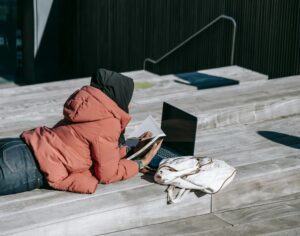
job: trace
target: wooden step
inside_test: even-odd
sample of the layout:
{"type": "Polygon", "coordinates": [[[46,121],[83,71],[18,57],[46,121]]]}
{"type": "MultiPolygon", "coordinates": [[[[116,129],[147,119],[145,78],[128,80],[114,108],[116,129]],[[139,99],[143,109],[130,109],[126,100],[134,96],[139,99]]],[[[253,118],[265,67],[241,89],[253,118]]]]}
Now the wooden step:
{"type": "Polygon", "coordinates": [[[16,84],[12,81],[4,78],[0,76],[0,92],[1,94],[1,89],[16,87],[19,85],[16,84]]]}
{"type": "MultiPolygon", "coordinates": [[[[22,86],[15,88],[10,88],[4,89],[0,91],[0,99],[1,97],[0,103],[4,98],[8,96],[16,96],[17,100],[19,96],[21,97],[25,95],[36,94],[42,94],[47,92],[52,91],[54,95],[58,93],[59,95],[62,91],[66,91],[62,93],[68,93],[76,90],[77,89],[90,84],[91,77],[83,77],[85,78],[80,78],[51,82],[41,83],[32,85],[22,86]]],[[[129,76],[135,80],[148,81],[156,78],[160,76],[146,71],[133,71],[131,72],[126,72],[121,74],[129,76]]],[[[48,93],[47,96],[51,96],[48,93]]]]}
{"type": "MultiPolygon", "coordinates": [[[[65,223],[59,223],[39,217],[39,223],[32,223],[31,228],[27,234],[50,232],[60,234],[64,233],[71,234],[81,233],[80,229],[76,228],[72,224],[80,225],[84,224],[88,234],[104,233],[138,227],[149,224],[155,224],[176,219],[167,217],[168,214],[175,214],[165,205],[166,199],[165,187],[154,184],[149,180],[142,179],[140,175],[129,180],[108,185],[99,185],[96,195],[83,195],[47,190],[39,190],[0,198],[0,211],[5,219],[23,219],[29,215],[38,215],[50,211],[54,218],[65,223]],[[92,225],[94,214],[99,220],[105,218],[105,228],[102,224],[92,225]],[[116,199],[111,203],[107,203],[105,207],[113,206],[111,210],[102,206],[100,199],[116,199]],[[166,214],[165,219],[160,213],[160,217],[153,216],[153,209],[159,209],[166,214]],[[72,219],[66,214],[59,213],[62,219],[56,213],[57,209],[65,209],[64,212],[72,212],[72,219]],[[116,215],[122,216],[122,222],[113,223],[116,215]],[[131,203],[130,198],[135,191],[138,195],[131,199],[137,199],[131,203]],[[70,209],[75,204],[80,213],[70,209]],[[135,215],[138,217],[134,220],[129,216],[135,215]],[[149,206],[141,201],[149,202],[149,206]],[[93,208],[96,204],[100,209],[93,208]],[[42,220],[46,222],[44,228],[42,220]],[[85,208],[88,213],[83,213],[85,208]],[[142,216],[139,212],[145,212],[142,216]],[[90,218],[85,214],[91,214],[90,218]]],[[[239,139],[244,140],[240,145],[249,149],[240,148],[239,152],[227,153],[226,161],[235,166],[237,162],[238,173],[235,179],[230,185],[217,195],[213,195],[212,210],[217,211],[231,209],[236,209],[247,206],[259,205],[264,200],[272,200],[272,198],[299,192],[299,176],[300,160],[293,157],[298,153],[296,149],[293,153],[287,151],[286,156],[282,150],[281,156],[273,157],[273,151],[277,149],[271,142],[259,136],[250,135],[249,139],[242,138],[257,126],[264,129],[285,128],[284,132],[288,132],[294,127],[295,132],[300,129],[295,129],[299,123],[296,119],[294,126],[282,127],[279,123],[293,125],[291,116],[280,121],[270,121],[265,124],[253,124],[245,130],[236,129],[237,136],[230,139],[229,127],[225,136],[226,131],[220,132],[219,138],[216,133],[209,132],[215,142],[215,146],[223,140],[228,140],[225,146],[228,150],[239,139]],[[247,157],[248,152],[257,157],[262,153],[270,156],[257,159],[251,165],[245,157],[244,163],[240,160],[236,162],[241,156],[247,157]],[[263,152],[259,150],[269,146],[276,149],[263,152]],[[251,147],[251,140],[254,136],[253,145],[251,147]]],[[[184,207],[177,205],[174,209],[182,214],[179,215],[184,218],[190,216],[204,214],[210,211],[210,196],[206,195],[199,198],[193,194],[184,203],[184,207]],[[203,210],[203,206],[208,207],[203,210]]],[[[222,151],[220,149],[214,158],[223,159],[222,151]]],[[[26,222],[19,230],[27,233],[26,222]]],[[[18,232],[12,230],[17,227],[13,224],[6,232],[18,232]]],[[[37,222],[35,218],[30,216],[31,222],[37,222]]],[[[209,144],[205,139],[201,144],[209,144]]],[[[205,132],[199,135],[205,137],[205,132]]]]}
{"type": "Polygon", "coordinates": [[[263,200],[270,199],[299,192],[300,188],[299,176],[300,158],[299,160],[300,138],[300,116],[296,116],[283,119],[251,124],[245,127],[228,127],[221,130],[217,129],[213,132],[213,130],[200,132],[199,137],[197,134],[197,153],[201,155],[207,155],[217,159],[225,160],[228,163],[236,167],[238,172],[235,179],[232,184],[218,194],[212,195],[212,209],[215,211],[226,209],[232,209],[260,203],[263,200]],[[267,131],[278,132],[278,136],[272,140],[262,136],[257,132],[262,130],[267,131]]]}
{"type": "MultiPolygon", "coordinates": [[[[206,209],[202,206],[209,206],[209,194],[199,198],[192,194],[188,196],[183,203],[171,205],[166,205],[165,193],[162,186],[151,184],[141,187],[136,187],[124,188],[125,180],[123,183],[123,189],[116,191],[117,187],[113,188],[114,184],[110,185],[113,189],[112,191],[106,191],[103,189],[95,195],[84,196],[77,194],[66,193],[54,191],[55,195],[44,197],[38,200],[36,195],[34,199],[25,199],[13,202],[13,208],[9,203],[9,196],[6,196],[0,206],[1,212],[1,228],[5,234],[22,235],[42,234],[45,235],[61,234],[70,235],[79,235],[83,233],[87,235],[104,234],[110,232],[120,231],[132,228],[143,227],[143,226],[167,222],[208,213],[209,208],[206,209]]],[[[251,179],[251,173],[247,177],[247,171],[240,169],[242,173],[239,181],[246,179],[251,179]]],[[[265,170],[271,174],[275,174],[280,169],[270,170],[265,170]]],[[[239,198],[235,197],[233,201],[243,197],[245,193],[239,192],[239,198]]],[[[245,186],[250,195],[253,190],[249,191],[250,185],[245,186]]],[[[291,163],[283,167],[294,168],[291,163]]],[[[220,215],[227,215],[221,212],[215,214],[220,215]]],[[[31,192],[37,194],[41,190],[31,192]]],[[[261,167],[269,167],[266,164],[261,167]]],[[[261,199],[258,205],[265,199],[261,199]]],[[[239,207],[234,209],[241,209],[241,204],[239,207]]],[[[123,182],[118,182],[119,186],[123,182]]],[[[256,175],[258,175],[258,169],[256,175]]]]}
{"type": "MultiPolygon", "coordinates": [[[[57,94],[63,94],[70,95],[74,91],[79,88],[90,83],[90,77],[86,78],[80,78],[76,79],[52,82],[36,84],[36,85],[23,86],[17,89],[5,89],[0,92],[0,103],[4,103],[12,100],[4,100],[9,96],[14,96],[14,102],[21,101],[22,99],[26,100],[32,98],[33,102],[36,97],[31,95],[34,94],[42,99],[51,98],[51,94],[57,97],[57,94]],[[44,94],[44,96],[40,95],[44,94]]],[[[197,90],[197,88],[190,86],[173,82],[180,79],[174,75],[159,76],[149,72],[145,71],[134,71],[132,72],[126,72],[122,74],[132,77],[137,84],[144,83],[150,83],[154,86],[149,87],[151,88],[143,89],[137,87],[136,92],[138,94],[138,98],[146,93],[148,96],[152,96],[152,92],[160,93],[164,94],[164,90],[168,89],[167,93],[176,93],[180,91],[197,90]]],[[[236,68],[235,66],[231,68],[234,70],[230,74],[230,79],[244,80],[253,78],[253,79],[257,77],[256,73],[254,72],[249,73],[249,71],[245,69],[240,69],[239,73],[236,73],[236,68]]],[[[228,67],[227,70],[230,73],[231,67],[228,67]]],[[[214,71],[214,69],[210,70],[214,71]]],[[[217,71],[219,69],[215,69],[217,71]]]]}
{"type": "Polygon", "coordinates": [[[243,83],[247,83],[256,81],[267,80],[268,76],[264,74],[260,73],[235,65],[233,66],[229,66],[216,68],[203,70],[199,70],[200,73],[209,74],[207,75],[219,76],[236,80],[238,80],[240,84],[243,83]]]}
{"type": "MultiPolygon", "coordinates": [[[[8,89],[1,91],[0,95],[1,99],[0,102],[4,98],[9,95],[22,96],[26,94],[40,93],[44,93],[49,91],[58,92],[65,90],[65,92],[71,92],[81,87],[90,83],[90,77],[85,78],[81,78],[61,81],[42,83],[33,85],[23,86],[17,89],[8,89]]],[[[170,86],[183,85],[174,82],[174,80],[180,79],[174,75],[159,76],[155,74],[145,71],[135,71],[129,72],[122,73],[134,79],[136,83],[143,82],[150,82],[159,86],[151,89],[154,91],[161,87],[162,83],[167,83],[170,88],[170,86]]],[[[254,81],[258,80],[257,77],[257,73],[237,66],[230,67],[225,67],[229,78],[243,81],[249,79],[249,80],[253,79],[254,81]]],[[[220,70],[217,68],[215,69],[210,69],[208,74],[215,74],[212,72],[216,71],[217,76],[220,70]]],[[[191,86],[182,86],[180,87],[191,88],[191,86]]],[[[149,89],[144,90],[149,92],[149,89]]]]}
{"type": "MultiPolygon", "coordinates": [[[[146,235],[152,231],[162,235],[174,234],[207,235],[236,235],[240,232],[244,235],[252,235],[256,233],[287,234],[299,231],[299,221],[292,218],[298,216],[300,186],[299,131],[300,118],[299,111],[299,76],[267,81],[265,77],[234,66],[232,71],[225,75],[233,79],[240,79],[240,85],[203,90],[199,90],[195,87],[174,82],[174,75],[159,76],[143,71],[138,71],[126,74],[133,77],[141,86],[135,90],[133,102],[135,106],[131,112],[133,119],[127,130],[128,133],[150,113],[160,122],[162,101],[166,100],[198,116],[199,122],[196,145],[196,154],[224,160],[237,168],[237,175],[233,182],[218,194],[212,195],[203,195],[198,192],[192,193],[180,204],[166,205],[166,187],[153,183],[152,177],[144,176],[140,174],[128,180],[106,185],[99,185],[95,194],[85,195],[42,189],[0,197],[0,235],[100,235],[105,234],[120,235],[146,235]],[[261,131],[279,133],[272,139],[262,135],[261,131]],[[152,82],[153,86],[145,88],[152,82]]],[[[16,136],[26,129],[44,125],[51,127],[62,117],[62,105],[74,89],[88,83],[89,77],[79,80],[48,83],[0,90],[0,137],[16,136]]],[[[221,76],[226,68],[215,69],[212,75],[221,76]]]]}
{"type": "Polygon", "coordinates": [[[221,212],[222,213],[209,214],[185,218],[180,220],[170,221],[165,223],[153,224],[142,227],[106,234],[97,234],[110,236],[127,235],[135,236],[142,235],[148,236],[153,235],[206,235],[212,236],[235,235],[243,235],[247,236],[258,235],[300,235],[300,196],[298,195],[296,199],[291,200],[287,197],[283,202],[269,203],[263,202],[262,205],[221,212]]]}
{"type": "MultiPolygon", "coordinates": [[[[56,194],[47,195],[38,199],[36,196],[32,199],[27,197],[21,201],[13,202],[9,205],[9,196],[4,197],[6,202],[2,201],[0,207],[0,227],[2,233],[16,235],[20,234],[25,235],[52,235],[56,234],[63,235],[93,235],[100,232],[102,233],[126,229],[133,227],[143,226],[146,223],[154,223],[191,216],[197,214],[204,214],[209,212],[210,208],[210,196],[206,195],[201,197],[194,195],[190,195],[185,203],[177,205],[166,205],[165,186],[161,186],[136,177],[134,182],[138,185],[143,181],[143,186],[139,186],[132,187],[132,183],[128,183],[131,180],[116,183],[121,189],[114,187],[115,183],[109,186],[114,190],[106,191],[99,186],[96,194],[92,195],[83,195],[47,190],[56,194]],[[182,214],[175,214],[178,210],[182,214]],[[130,188],[125,188],[127,183],[130,188]],[[154,213],[159,211],[159,215],[154,213]]],[[[41,190],[32,191],[31,197],[34,191],[37,196],[41,190]]],[[[23,194],[19,194],[20,199],[23,194]]]]}
{"type": "MultiPolygon", "coordinates": [[[[109,193],[105,193],[99,196],[92,196],[80,198],[82,196],[76,196],[68,202],[61,195],[62,202],[57,198],[43,198],[38,201],[35,199],[31,202],[40,206],[30,209],[30,202],[18,202],[23,208],[14,201],[14,208],[7,206],[1,206],[2,217],[1,222],[1,228],[5,234],[19,235],[51,235],[55,234],[62,235],[81,235],[83,232],[85,235],[106,234],[104,233],[126,230],[132,228],[142,227],[146,225],[159,224],[189,217],[196,216],[200,214],[207,213],[207,209],[203,209],[203,205],[210,205],[207,197],[198,198],[194,195],[190,195],[183,203],[171,205],[165,205],[165,198],[161,197],[164,189],[155,187],[159,185],[151,185],[141,188],[133,188],[127,190],[109,193]],[[99,206],[98,209],[94,206],[99,206]],[[15,210],[12,213],[11,209],[15,210]],[[30,221],[30,226],[27,222],[30,221]]],[[[69,193],[61,193],[67,197],[69,193]]],[[[9,201],[7,195],[5,201],[9,201]]],[[[281,212],[276,212],[279,214],[285,214],[281,212]]],[[[221,223],[217,221],[218,225],[219,227],[221,223]]],[[[222,222],[220,226],[225,226],[222,222]]],[[[38,194],[37,190],[34,194],[38,194]]],[[[282,218],[282,215],[277,216],[282,218]]]]}
{"type": "Polygon", "coordinates": [[[249,124],[250,125],[242,125],[226,127],[216,129],[201,131],[203,130],[198,130],[196,152],[203,155],[220,156],[226,161],[230,161],[230,154],[233,153],[239,154],[239,158],[234,160],[233,164],[237,166],[243,164],[256,162],[254,160],[267,160],[268,154],[274,152],[272,156],[276,157],[282,154],[286,154],[293,155],[295,151],[298,151],[294,142],[294,148],[290,146],[274,142],[274,140],[267,139],[257,132],[262,131],[276,132],[283,136],[277,138],[278,142],[287,138],[290,136],[294,136],[295,140],[299,142],[300,132],[299,133],[300,116],[289,117],[281,119],[249,124]],[[243,155],[249,153],[249,157],[243,155]]]}
{"type": "Polygon", "coordinates": [[[256,163],[237,167],[237,174],[235,180],[229,186],[218,193],[212,195],[212,212],[228,209],[234,209],[254,205],[259,205],[262,200],[267,200],[300,192],[300,185],[299,181],[300,175],[300,159],[293,157],[288,157],[280,159],[256,163]]]}
{"type": "MultiPolygon", "coordinates": [[[[10,110],[12,110],[20,115],[20,111],[25,106],[26,108],[31,107],[34,109],[39,109],[38,106],[45,107],[52,106],[55,104],[61,106],[70,94],[76,89],[82,85],[87,84],[89,78],[85,79],[81,79],[47,83],[35,85],[27,86],[15,89],[10,89],[2,90],[0,94],[0,102],[2,105],[2,112],[5,113],[7,112],[6,107],[10,110]],[[13,95],[14,99],[10,99],[13,95]]],[[[148,75],[146,73],[144,81],[147,81],[150,76],[155,86],[151,89],[163,96],[166,91],[169,95],[171,90],[173,95],[180,91],[182,92],[186,89],[191,87],[185,85],[177,84],[172,81],[168,80],[168,76],[164,77],[152,77],[152,74],[148,75]]],[[[137,90],[134,96],[134,100],[141,102],[144,95],[151,96],[153,95],[153,91],[149,91],[149,89],[141,91],[137,90]]],[[[133,72],[130,76],[137,77],[144,71],[137,71],[135,76],[133,72]]],[[[150,100],[147,97],[146,100],[150,100]]]]}
{"type": "MultiPolygon", "coordinates": [[[[183,97],[177,94],[176,98],[167,98],[166,100],[198,116],[201,129],[218,127],[241,123],[257,122],[272,119],[276,119],[285,116],[299,114],[299,85],[300,81],[297,76],[285,79],[268,81],[258,85],[241,85],[233,89],[229,87],[202,92],[198,92],[194,97],[191,93],[189,97],[183,97]],[[257,92],[249,93],[248,90],[253,90],[257,92]]],[[[0,117],[2,121],[2,125],[7,126],[21,122],[23,125],[27,125],[26,121],[38,125],[32,119],[33,116],[37,121],[46,121],[54,117],[61,118],[63,104],[66,98],[62,98],[60,94],[56,95],[58,98],[47,99],[47,92],[43,99],[37,99],[42,95],[34,95],[37,96],[28,100],[24,99],[22,103],[20,101],[11,103],[3,104],[0,113],[0,117]]],[[[159,121],[162,107],[162,100],[149,103],[149,100],[139,101],[134,100],[135,106],[132,110],[133,122],[134,126],[151,113],[159,121]],[[135,125],[134,120],[138,122],[135,125]]],[[[68,97],[69,93],[63,96],[68,97]]]]}
{"type": "Polygon", "coordinates": [[[6,83],[0,83],[0,91],[2,89],[9,88],[13,88],[18,86],[18,85],[12,82],[8,82],[6,83]]]}
{"type": "Polygon", "coordinates": [[[142,235],[145,236],[160,235],[158,236],[171,235],[177,236],[186,235],[198,235],[202,232],[203,233],[215,229],[215,230],[226,227],[232,227],[230,225],[219,218],[212,214],[207,214],[203,215],[198,215],[178,220],[165,222],[166,223],[151,224],[141,227],[120,231],[110,233],[106,234],[98,234],[98,236],[102,235],[113,236],[138,236],[142,235]]]}

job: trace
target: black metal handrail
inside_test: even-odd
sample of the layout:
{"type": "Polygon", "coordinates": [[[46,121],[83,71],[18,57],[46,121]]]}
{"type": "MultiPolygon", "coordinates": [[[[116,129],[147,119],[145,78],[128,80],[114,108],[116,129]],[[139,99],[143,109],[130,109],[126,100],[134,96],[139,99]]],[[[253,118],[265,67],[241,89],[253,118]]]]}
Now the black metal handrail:
{"type": "Polygon", "coordinates": [[[180,48],[204,31],[208,28],[213,25],[217,22],[222,19],[225,19],[231,21],[233,24],[232,47],[231,45],[231,57],[230,64],[233,65],[234,59],[235,41],[236,35],[236,31],[237,25],[235,19],[229,16],[225,15],[220,15],[220,16],[216,18],[208,24],[192,35],[185,40],[181,43],[166,53],[158,59],[156,60],[154,60],[150,58],[146,58],[144,61],[143,65],[143,69],[146,70],[146,63],[149,62],[153,64],[157,64],[158,63],[180,48]]]}

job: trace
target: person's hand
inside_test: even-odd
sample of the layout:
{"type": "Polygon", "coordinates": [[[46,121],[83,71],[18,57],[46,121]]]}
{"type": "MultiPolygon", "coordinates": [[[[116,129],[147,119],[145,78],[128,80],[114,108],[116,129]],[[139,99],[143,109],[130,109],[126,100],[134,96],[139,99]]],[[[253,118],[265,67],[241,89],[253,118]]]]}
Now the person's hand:
{"type": "Polygon", "coordinates": [[[135,148],[134,147],[134,152],[136,152],[142,148],[147,144],[147,140],[152,138],[152,133],[149,131],[148,131],[144,133],[139,137],[139,142],[135,148]]]}
{"type": "Polygon", "coordinates": [[[152,137],[152,132],[148,131],[144,133],[139,137],[140,141],[143,141],[148,139],[152,137]]]}
{"type": "Polygon", "coordinates": [[[161,146],[163,140],[159,140],[161,141],[155,142],[155,143],[150,150],[141,160],[144,166],[148,165],[156,154],[161,146]]]}

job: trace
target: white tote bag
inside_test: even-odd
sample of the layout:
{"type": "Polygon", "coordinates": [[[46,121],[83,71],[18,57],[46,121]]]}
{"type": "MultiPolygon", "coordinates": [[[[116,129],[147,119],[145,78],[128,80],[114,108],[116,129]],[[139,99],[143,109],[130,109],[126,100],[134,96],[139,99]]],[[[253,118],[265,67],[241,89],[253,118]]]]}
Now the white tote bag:
{"type": "Polygon", "coordinates": [[[167,159],[162,160],[157,171],[154,176],[154,180],[158,183],[164,185],[169,185],[167,190],[168,198],[168,203],[175,203],[181,201],[188,193],[191,189],[200,190],[206,193],[212,194],[216,193],[229,184],[233,179],[236,173],[236,169],[221,160],[216,160],[209,158],[203,157],[185,156],[183,157],[179,157],[167,159]],[[174,192],[176,187],[182,189],[175,196],[174,192]]]}

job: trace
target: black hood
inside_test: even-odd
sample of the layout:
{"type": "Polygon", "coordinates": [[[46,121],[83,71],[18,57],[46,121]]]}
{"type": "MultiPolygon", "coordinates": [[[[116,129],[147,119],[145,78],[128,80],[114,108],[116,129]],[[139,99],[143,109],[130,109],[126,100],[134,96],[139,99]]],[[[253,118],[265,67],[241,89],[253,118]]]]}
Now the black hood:
{"type": "Polygon", "coordinates": [[[116,102],[119,107],[123,110],[128,113],[128,106],[131,100],[133,93],[134,88],[134,84],[132,79],[119,73],[112,71],[100,68],[94,73],[93,74],[91,79],[91,83],[90,85],[99,89],[103,92],[114,101],[116,102]]]}

